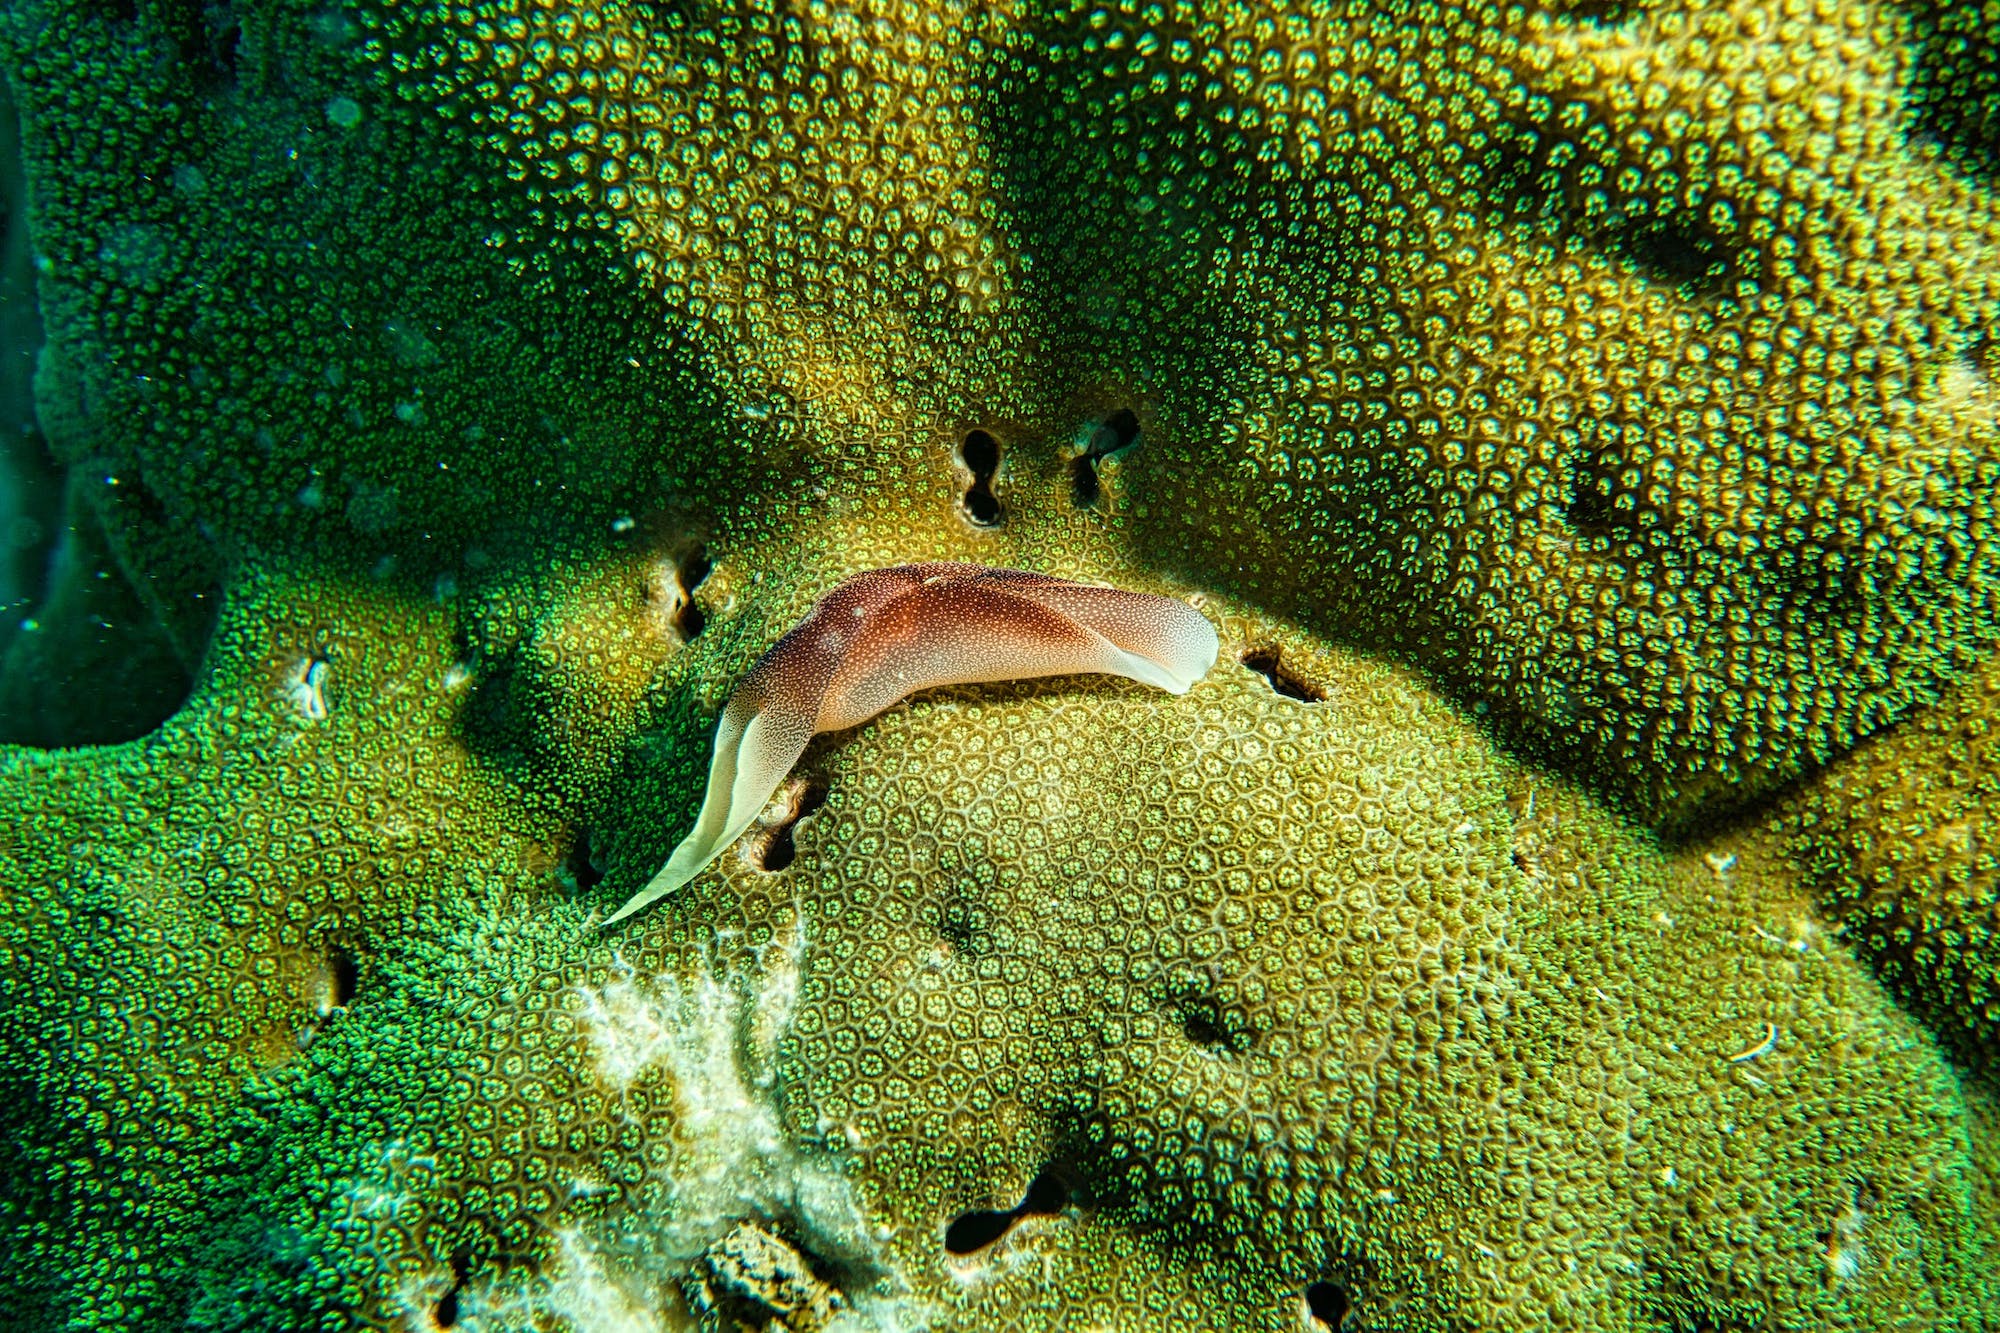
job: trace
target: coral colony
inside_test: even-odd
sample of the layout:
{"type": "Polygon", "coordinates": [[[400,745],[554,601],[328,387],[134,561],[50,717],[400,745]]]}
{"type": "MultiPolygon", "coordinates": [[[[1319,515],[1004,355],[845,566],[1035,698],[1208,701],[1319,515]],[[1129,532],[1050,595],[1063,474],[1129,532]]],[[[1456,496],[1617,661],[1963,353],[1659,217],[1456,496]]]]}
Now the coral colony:
{"type": "Polygon", "coordinates": [[[0,42],[13,107],[0,304],[0,392],[0,1324],[18,1329],[876,1333],[1989,1330],[2000,1326],[2000,388],[2000,28],[1975,0],[863,4],[9,0],[0,42]]]}

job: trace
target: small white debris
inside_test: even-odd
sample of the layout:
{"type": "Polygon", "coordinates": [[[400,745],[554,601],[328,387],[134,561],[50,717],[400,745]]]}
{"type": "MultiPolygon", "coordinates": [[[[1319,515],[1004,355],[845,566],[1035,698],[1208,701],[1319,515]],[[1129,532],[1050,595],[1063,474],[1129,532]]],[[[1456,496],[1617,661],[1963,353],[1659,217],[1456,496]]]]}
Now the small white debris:
{"type": "Polygon", "coordinates": [[[330,714],[322,691],[330,675],[330,664],[327,659],[313,654],[295,665],[288,678],[286,697],[307,723],[316,724],[325,720],[330,714]]]}
{"type": "Polygon", "coordinates": [[[1862,1233],[1867,1221],[1867,1211],[1863,1204],[1860,1188],[1855,1187],[1850,1200],[1836,1217],[1828,1236],[1825,1260],[1831,1280],[1836,1283],[1857,1276],[1869,1254],[1862,1233]]]}
{"type": "Polygon", "coordinates": [[[621,516],[611,521],[611,532],[615,535],[624,535],[632,531],[636,526],[636,521],[629,516],[621,516]]]}

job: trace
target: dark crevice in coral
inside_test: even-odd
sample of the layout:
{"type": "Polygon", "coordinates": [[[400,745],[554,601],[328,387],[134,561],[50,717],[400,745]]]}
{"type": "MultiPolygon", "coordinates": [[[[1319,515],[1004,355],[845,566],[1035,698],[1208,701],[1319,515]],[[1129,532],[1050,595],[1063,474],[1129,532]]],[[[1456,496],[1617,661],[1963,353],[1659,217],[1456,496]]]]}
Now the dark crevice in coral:
{"type": "Polygon", "coordinates": [[[239,51],[242,38],[242,28],[232,15],[221,26],[210,34],[209,53],[215,84],[219,87],[233,85],[237,78],[239,51]]]}
{"type": "Polygon", "coordinates": [[[1069,1205],[1071,1194],[1069,1186],[1052,1168],[1044,1168],[1030,1184],[1020,1204],[1008,1211],[975,1210],[962,1214],[947,1227],[944,1242],[947,1252],[956,1255],[972,1254],[997,1242],[1022,1218],[1035,1215],[1050,1216],[1059,1214],[1069,1205]]]}
{"type": "Polygon", "coordinates": [[[674,618],[675,627],[684,641],[691,640],[702,632],[706,624],[706,616],[695,599],[694,592],[707,578],[713,567],[705,546],[697,545],[677,563],[677,574],[683,594],[683,601],[674,618]]]}
{"type": "Polygon", "coordinates": [[[1638,223],[1612,237],[1613,246],[1629,256],[1640,269],[1655,280],[1688,290],[1688,296],[1719,291],[1730,269],[1729,257],[1719,239],[1689,218],[1665,218],[1638,223]]]}
{"type": "Polygon", "coordinates": [[[976,526],[995,527],[1004,522],[1004,510],[991,488],[992,479],[999,465],[1001,454],[999,442],[990,432],[975,428],[965,436],[959,451],[960,461],[972,477],[961,501],[964,512],[976,526]]]}
{"type": "Polygon", "coordinates": [[[600,864],[601,849],[595,848],[588,827],[579,830],[565,862],[565,870],[573,880],[578,891],[586,892],[597,887],[606,877],[606,868],[600,864]]]}
{"type": "Polygon", "coordinates": [[[1221,1052],[1237,1052],[1248,1046],[1242,1034],[1232,1030],[1226,1021],[1222,1005],[1214,996],[1192,993],[1176,997],[1172,1006],[1174,1015],[1187,1039],[1193,1044],[1221,1052]]]}
{"type": "Polygon", "coordinates": [[[1341,1285],[1325,1281],[1316,1281],[1307,1287],[1304,1296],[1309,1315],[1319,1328],[1336,1331],[1342,1329],[1350,1304],[1348,1293],[1341,1285]]]}
{"type": "Polygon", "coordinates": [[[1579,449],[1566,459],[1562,511],[1566,521],[1577,535],[1627,541],[1636,535],[1639,527],[1636,507],[1618,504],[1615,471],[1604,456],[1579,449]]]}
{"type": "Polygon", "coordinates": [[[1283,668],[1280,649],[1276,647],[1253,647],[1245,650],[1239,659],[1242,665],[1264,677],[1276,693],[1306,703],[1321,703],[1328,696],[1324,690],[1299,676],[1283,668]]]}
{"type": "Polygon", "coordinates": [[[1080,508],[1093,508],[1101,497],[1101,484],[1096,465],[1103,459],[1130,447],[1138,441],[1141,427],[1135,412],[1129,408],[1121,408],[1109,416],[1096,427],[1083,452],[1071,460],[1070,467],[1073,503],[1080,508]]]}
{"type": "Polygon", "coordinates": [[[433,1317],[436,1327],[443,1329],[456,1326],[460,1315],[460,1294],[469,1276],[470,1256],[466,1249],[460,1248],[451,1254],[450,1263],[453,1282],[435,1308],[433,1317]]]}
{"type": "Polygon", "coordinates": [[[759,860],[760,867],[767,872],[777,872],[786,868],[797,858],[794,831],[798,823],[823,807],[828,797],[828,789],[824,783],[808,782],[798,788],[787,817],[768,835],[759,860]]]}
{"type": "Polygon", "coordinates": [[[331,1004],[334,1009],[345,1009],[354,999],[358,990],[360,972],[357,960],[347,948],[337,946],[329,951],[327,959],[331,1004]]]}
{"type": "Polygon", "coordinates": [[[1558,0],[1550,9],[1562,17],[1600,27],[1614,27],[1624,22],[1646,6],[1633,0],[1558,0]]]}

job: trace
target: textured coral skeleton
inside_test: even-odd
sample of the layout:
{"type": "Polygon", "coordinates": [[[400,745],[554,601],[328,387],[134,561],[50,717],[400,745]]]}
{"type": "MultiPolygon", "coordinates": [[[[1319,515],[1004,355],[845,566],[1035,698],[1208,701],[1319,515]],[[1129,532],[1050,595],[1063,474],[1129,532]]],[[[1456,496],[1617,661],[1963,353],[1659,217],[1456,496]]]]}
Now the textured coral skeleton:
{"type": "Polygon", "coordinates": [[[0,1317],[24,1329],[1174,1329],[1984,1330],[2000,1324],[1993,713],[2000,478],[2000,68],[1989,4],[1928,0],[1036,5],[10,0],[0,50],[21,123],[19,179],[43,328],[30,432],[0,447],[66,514],[32,613],[0,630],[0,1317]],[[1175,600],[1216,630],[1218,665],[1181,695],[1102,677],[947,686],[815,739],[739,845],[613,936],[591,926],[642,887],[699,814],[719,714],[761,654],[847,578],[922,561],[1000,567],[1175,600]]]}

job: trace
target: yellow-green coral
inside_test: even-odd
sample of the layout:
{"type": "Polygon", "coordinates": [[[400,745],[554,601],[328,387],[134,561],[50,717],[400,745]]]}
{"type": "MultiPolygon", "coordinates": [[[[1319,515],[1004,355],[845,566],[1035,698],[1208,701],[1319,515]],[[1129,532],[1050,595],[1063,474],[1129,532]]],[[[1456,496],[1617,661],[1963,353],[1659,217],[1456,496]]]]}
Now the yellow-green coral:
{"type": "Polygon", "coordinates": [[[1787,802],[1779,824],[1790,833],[1794,854],[1826,908],[1901,997],[1977,1062],[1990,1067],[2000,1052],[2000,715],[2000,661],[1991,662],[1969,677],[1942,702],[1830,767],[1787,802]]]}
{"type": "MultiPolygon", "coordinates": [[[[1898,941],[1859,941],[1919,1013],[1906,1016],[1821,911],[1924,898],[1927,884],[1860,883],[1881,827],[1823,799],[1843,775],[1876,774],[1938,828],[1965,804],[1937,780],[1934,700],[1992,650],[1996,481],[1992,53],[1970,7],[1874,4],[691,6],[21,0],[0,25],[23,135],[48,334],[37,416],[70,476],[85,563],[49,599],[51,651],[8,659],[17,699],[90,674],[104,607],[134,617],[133,679],[195,673],[193,695],[149,735],[101,749],[0,751],[0,1119],[0,1312],[25,1327],[644,1329],[775,1322],[745,1264],[860,1328],[1281,1328],[1337,1318],[1374,1328],[1987,1328],[2000,1318],[2000,1155],[1991,1100],[1930,1035],[1978,1030],[1980,996],[1896,972],[1898,941]],[[819,595],[858,570],[921,559],[970,560],[1194,597],[1223,628],[1225,663],[1182,701],[1099,680],[939,693],[813,747],[784,803],[669,909],[610,939],[589,928],[655,868],[692,819],[716,713],[735,680],[819,595]],[[1798,776],[1809,819],[1719,836],[1709,818],[1798,776]],[[1004,1236],[954,1255],[952,1223],[979,1213],[1004,1236]]],[[[51,744],[138,733],[169,701],[37,718],[51,744]]],[[[1929,942],[1962,980],[1985,965],[1965,933],[1929,942]]]]}

